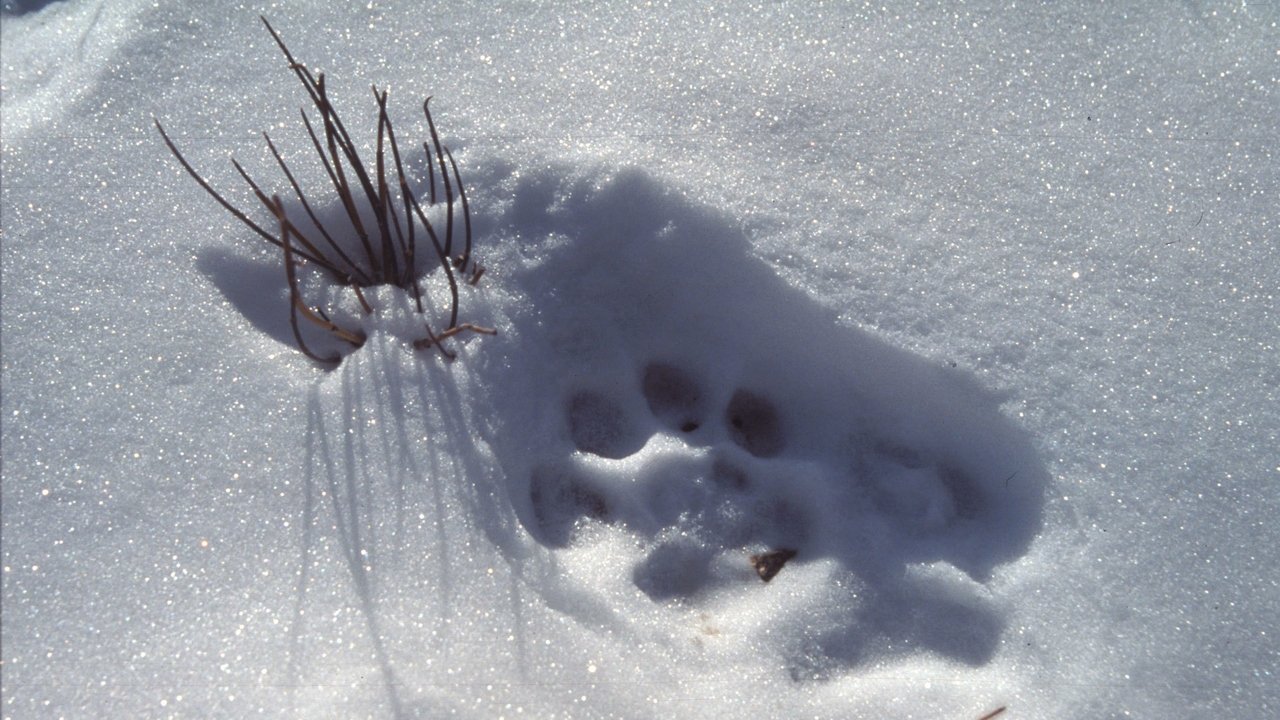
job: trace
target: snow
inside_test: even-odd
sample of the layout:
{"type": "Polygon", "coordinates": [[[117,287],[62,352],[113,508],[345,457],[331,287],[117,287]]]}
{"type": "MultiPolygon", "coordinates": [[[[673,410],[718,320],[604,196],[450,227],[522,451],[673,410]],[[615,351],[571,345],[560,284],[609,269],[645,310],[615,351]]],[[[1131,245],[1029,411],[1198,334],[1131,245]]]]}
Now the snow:
{"type": "Polygon", "coordinates": [[[1280,136],[1280,13],[1267,4],[1098,5],[729,3],[711,10],[691,3],[564,5],[279,2],[250,7],[170,1],[7,3],[0,26],[2,125],[3,717],[51,717],[979,717],[1005,706],[1004,718],[1272,717],[1279,707],[1280,564],[1276,561],[1280,428],[1276,138],[1280,136]],[[307,99],[256,16],[266,14],[300,60],[323,72],[352,131],[373,143],[372,84],[389,87],[396,132],[410,148],[427,137],[419,106],[426,95],[467,184],[484,278],[461,293],[462,320],[499,330],[454,338],[455,362],[413,347],[422,321],[401,289],[371,289],[372,316],[338,308],[369,337],[333,370],[306,359],[293,344],[281,256],[207,197],[168,153],[151,122],[157,116],[195,167],[247,209],[255,204],[226,159],[232,154],[286,195],[259,134],[264,128],[308,168],[297,110],[307,99]]]}

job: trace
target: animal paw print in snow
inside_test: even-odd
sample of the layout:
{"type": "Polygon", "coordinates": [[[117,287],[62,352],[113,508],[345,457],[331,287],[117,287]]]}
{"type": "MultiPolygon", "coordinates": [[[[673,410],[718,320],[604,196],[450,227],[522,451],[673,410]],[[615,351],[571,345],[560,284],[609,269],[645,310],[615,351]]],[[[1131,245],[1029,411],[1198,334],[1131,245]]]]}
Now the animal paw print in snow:
{"type": "Polygon", "coordinates": [[[654,541],[653,554],[636,573],[637,583],[654,597],[692,594],[705,584],[695,577],[699,568],[709,566],[709,556],[735,549],[744,568],[753,568],[761,580],[770,581],[798,551],[792,547],[805,534],[806,512],[776,489],[753,481],[744,463],[779,456],[787,446],[785,425],[776,407],[764,393],[739,388],[724,398],[714,398],[694,374],[672,363],[656,361],[642,367],[637,388],[649,413],[638,417],[607,390],[583,389],[569,394],[563,410],[569,437],[580,458],[598,458],[590,467],[571,459],[539,465],[532,473],[530,489],[536,535],[550,547],[565,547],[573,542],[578,527],[589,522],[618,523],[654,541]],[[621,461],[648,450],[653,443],[654,454],[629,479],[620,465],[616,473],[600,470],[600,459],[621,461]],[[683,543],[669,542],[662,538],[677,527],[689,540],[683,543]]]}

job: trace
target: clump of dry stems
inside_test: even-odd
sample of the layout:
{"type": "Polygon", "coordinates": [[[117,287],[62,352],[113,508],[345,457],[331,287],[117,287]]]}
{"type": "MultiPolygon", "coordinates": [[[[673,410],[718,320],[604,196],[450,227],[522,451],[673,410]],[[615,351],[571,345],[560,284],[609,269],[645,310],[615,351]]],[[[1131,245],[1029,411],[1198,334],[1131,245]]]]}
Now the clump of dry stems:
{"type": "Polygon", "coordinates": [[[459,282],[475,285],[485,271],[472,257],[472,227],[467,196],[453,155],[440,141],[427,101],[422,104],[431,139],[421,144],[425,154],[428,190],[424,203],[409,185],[393,126],[387,112],[387,91],[372,87],[378,111],[373,170],[361,159],[355,144],[329,98],[324,73],[314,74],[295,58],[264,16],[263,22],[306,91],[319,121],[315,125],[303,108],[302,121],[357,243],[343,243],[317,216],[314,207],[268,134],[262,134],[308,221],[294,223],[278,195],[266,193],[233,157],[232,164],[274,221],[269,232],[215,190],[184,157],[157,119],[155,123],[169,150],[198,184],[243,224],[282,251],[290,297],[290,322],[298,346],[308,357],[325,364],[339,363],[342,355],[321,356],[309,348],[299,327],[299,316],[355,349],[366,341],[363,332],[338,326],[323,309],[306,303],[297,276],[299,266],[314,266],[339,285],[350,287],[366,314],[373,312],[361,288],[390,284],[408,290],[424,323],[425,337],[413,344],[420,348],[435,348],[449,360],[456,356],[443,343],[461,332],[494,334],[495,330],[459,321],[459,282]],[[441,266],[451,299],[446,323],[438,331],[432,328],[424,307],[420,259],[429,267],[434,262],[441,266]],[[443,201],[444,227],[440,233],[423,210],[443,201]],[[431,241],[424,258],[419,257],[419,238],[431,241]]]}

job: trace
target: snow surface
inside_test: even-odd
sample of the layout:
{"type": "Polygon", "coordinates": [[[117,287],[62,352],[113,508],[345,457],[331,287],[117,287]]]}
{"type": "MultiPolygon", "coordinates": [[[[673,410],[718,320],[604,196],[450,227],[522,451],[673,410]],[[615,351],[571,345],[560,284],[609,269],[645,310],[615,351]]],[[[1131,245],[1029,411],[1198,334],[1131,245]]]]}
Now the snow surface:
{"type": "Polygon", "coordinates": [[[1279,713],[1278,402],[1280,11],[1269,3],[855,4],[782,3],[446,4],[285,2],[261,4],[70,0],[9,4],[0,29],[3,106],[3,717],[202,717],[865,717],[973,719],[1005,705],[1007,718],[1272,717],[1279,713]],[[206,197],[170,157],[150,123],[159,116],[196,167],[251,208],[226,156],[271,173],[260,129],[298,150],[303,95],[256,16],[268,14],[300,60],[326,72],[344,115],[372,135],[370,84],[389,85],[399,135],[425,137],[416,107],[427,94],[468,183],[485,279],[463,293],[464,320],[498,327],[497,337],[465,336],[454,364],[410,347],[414,324],[399,291],[375,291],[369,341],[329,372],[293,348],[279,256],[206,197]],[[761,582],[751,557],[796,550],[770,583],[761,582]]]}

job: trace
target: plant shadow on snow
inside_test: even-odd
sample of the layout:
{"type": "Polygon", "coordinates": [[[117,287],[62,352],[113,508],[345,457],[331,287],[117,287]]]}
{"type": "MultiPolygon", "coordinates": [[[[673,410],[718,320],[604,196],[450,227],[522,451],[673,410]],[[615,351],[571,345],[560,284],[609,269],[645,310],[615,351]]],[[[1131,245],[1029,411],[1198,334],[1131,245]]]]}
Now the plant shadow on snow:
{"type": "MultiPolygon", "coordinates": [[[[490,438],[523,526],[562,564],[581,563],[605,537],[622,533],[642,548],[626,580],[653,601],[677,608],[749,607],[767,594],[776,605],[770,639],[795,680],[823,679],[870,661],[925,651],[974,666],[992,658],[1004,623],[985,586],[995,568],[1022,555],[1040,526],[1047,474],[1027,435],[999,412],[1000,398],[961,371],[912,355],[836,321],[835,313],[785,282],[751,252],[749,238],[732,219],[689,202],[641,170],[580,172],[555,168],[531,173],[496,164],[480,172],[483,194],[502,206],[478,226],[491,244],[515,247],[513,281],[526,300],[486,351],[481,383],[496,398],[490,438]],[[792,603],[776,594],[791,582],[807,585],[792,603]]],[[[556,593],[563,610],[598,622],[601,603],[590,587],[556,593]]]]}
{"type": "MultiPolygon", "coordinates": [[[[416,350],[394,334],[374,333],[359,351],[309,389],[306,432],[301,489],[301,543],[296,600],[289,632],[289,680],[301,689],[322,681],[326,667],[310,662],[328,654],[329,638],[360,635],[380,676],[392,717],[434,717],[433,709],[420,707],[408,694],[399,668],[413,668],[422,662],[397,634],[385,630],[403,623],[406,612],[431,616],[435,641],[448,644],[460,601],[454,578],[460,565],[467,565],[473,545],[470,529],[480,526],[497,547],[509,552],[519,524],[469,428],[463,392],[454,381],[453,368],[428,351],[416,350]],[[331,626],[334,575],[348,580],[340,585],[338,607],[358,609],[362,628],[331,626]]],[[[406,303],[392,308],[410,321],[417,316],[406,303]]]]}
{"type": "Polygon", "coordinates": [[[255,261],[221,247],[211,247],[198,252],[197,267],[219,290],[227,301],[258,331],[285,345],[294,344],[287,311],[288,286],[277,256],[269,260],[255,261]]]}

